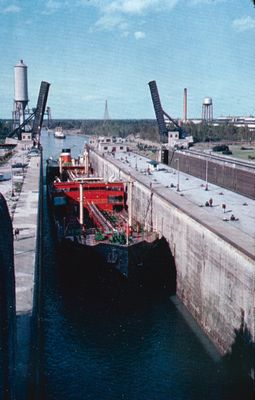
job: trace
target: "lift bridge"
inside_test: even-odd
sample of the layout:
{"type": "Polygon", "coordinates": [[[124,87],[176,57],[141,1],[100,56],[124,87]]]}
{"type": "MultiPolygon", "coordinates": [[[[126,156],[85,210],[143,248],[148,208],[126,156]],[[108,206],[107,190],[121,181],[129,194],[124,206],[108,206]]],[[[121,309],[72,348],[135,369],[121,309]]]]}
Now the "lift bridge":
{"type": "Polygon", "coordinates": [[[182,128],[170,115],[163,110],[157,86],[156,81],[150,81],[149,84],[152,100],[158,125],[161,139],[164,143],[168,136],[168,132],[173,129],[171,129],[170,125],[173,124],[175,128],[179,133],[179,139],[184,139],[186,138],[186,134],[182,128]]]}
{"type": "Polygon", "coordinates": [[[33,111],[29,116],[29,117],[25,119],[23,123],[21,124],[7,136],[11,138],[16,137],[21,140],[21,135],[24,128],[28,125],[31,120],[33,120],[32,133],[32,139],[33,139],[39,142],[40,141],[40,137],[41,129],[47,101],[50,84],[48,82],[42,81],[40,87],[36,108],[33,111]]]}

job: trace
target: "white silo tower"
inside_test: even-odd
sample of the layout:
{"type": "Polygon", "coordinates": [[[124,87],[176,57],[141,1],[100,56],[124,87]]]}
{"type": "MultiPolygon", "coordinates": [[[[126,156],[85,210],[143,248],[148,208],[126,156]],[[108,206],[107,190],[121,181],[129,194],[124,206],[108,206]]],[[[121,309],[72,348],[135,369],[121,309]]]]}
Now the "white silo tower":
{"type": "Polygon", "coordinates": [[[207,121],[212,121],[213,119],[213,105],[212,98],[210,97],[205,97],[203,101],[202,108],[202,120],[207,121]]]}
{"type": "Polygon", "coordinates": [[[27,67],[21,59],[14,67],[14,110],[13,115],[14,123],[15,127],[23,123],[25,119],[25,110],[29,100],[28,97],[28,92],[27,71],[27,67]]]}

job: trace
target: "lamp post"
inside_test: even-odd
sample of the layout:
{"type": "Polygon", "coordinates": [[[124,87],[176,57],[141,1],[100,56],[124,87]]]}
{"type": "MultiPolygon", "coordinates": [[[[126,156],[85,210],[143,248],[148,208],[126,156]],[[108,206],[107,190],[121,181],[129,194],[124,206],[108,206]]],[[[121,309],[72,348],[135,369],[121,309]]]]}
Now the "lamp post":
{"type": "Polygon", "coordinates": [[[14,192],[13,179],[13,169],[11,165],[11,194],[13,198],[15,194],[14,192]]]}
{"type": "Polygon", "coordinates": [[[177,165],[177,191],[180,191],[180,177],[179,162],[179,158],[176,159],[177,165]]]}
{"type": "Polygon", "coordinates": [[[206,172],[205,170],[206,178],[206,183],[205,190],[208,191],[208,159],[206,156],[206,172]]]}

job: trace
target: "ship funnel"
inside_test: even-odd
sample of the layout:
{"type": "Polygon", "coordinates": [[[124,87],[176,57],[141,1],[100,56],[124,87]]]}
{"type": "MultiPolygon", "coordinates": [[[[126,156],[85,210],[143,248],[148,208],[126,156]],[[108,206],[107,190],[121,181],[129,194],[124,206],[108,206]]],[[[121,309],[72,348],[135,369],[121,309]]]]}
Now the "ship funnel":
{"type": "Polygon", "coordinates": [[[69,163],[67,164],[71,163],[71,149],[62,149],[62,151],[60,155],[61,163],[63,165],[69,163]]]}

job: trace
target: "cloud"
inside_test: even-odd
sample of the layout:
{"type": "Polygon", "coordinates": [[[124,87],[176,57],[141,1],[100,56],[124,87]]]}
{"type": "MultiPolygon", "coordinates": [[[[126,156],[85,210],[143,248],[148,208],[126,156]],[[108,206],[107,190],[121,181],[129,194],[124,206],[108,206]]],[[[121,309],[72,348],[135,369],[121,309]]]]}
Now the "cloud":
{"type": "Polygon", "coordinates": [[[98,10],[101,15],[94,25],[96,29],[107,30],[111,30],[116,29],[120,30],[122,36],[127,36],[127,34],[130,23],[132,24],[133,20],[131,20],[131,17],[138,17],[147,13],[152,12],[154,13],[171,9],[181,0],[103,0],[78,0],[77,6],[78,5],[92,6],[98,10]]]}
{"type": "Polygon", "coordinates": [[[48,0],[45,5],[46,9],[42,13],[48,15],[54,13],[60,9],[66,3],[59,2],[61,1],[52,0],[48,0]]]}
{"type": "Polygon", "coordinates": [[[144,32],[140,31],[136,31],[134,34],[134,35],[137,40],[142,39],[143,39],[147,36],[146,35],[144,32]]]}
{"type": "Polygon", "coordinates": [[[5,13],[17,13],[21,11],[21,8],[18,6],[14,5],[10,5],[8,6],[5,8],[4,8],[2,12],[5,13]]]}
{"type": "Polygon", "coordinates": [[[251,30],[255,29],[255,18],[249,17],[251,16],[245,16],[247,17],[242,17],[233,21],[233,26],[237,31],[241,32],[249,30],[251,30]]]}
{"type": "MultiPolygon", "coordinates": [[[[99,13],[99,17],[90,31],[92,32],[96,30],[118,30],[121,32],[121,36],[125,37],[128,36],[135,18],[138,18],[147,14],[153,14],[161,12],[166,12],[173,9],[177,4],[181,3],[181,0],[76,0],[76,6],[87,6],[94,7],[99,13]]],[[[210,4],[225,2],[227,0],[186,0],[189,5],[210,4]]],[[[137,39],[143,39],[146,35],[142,32],[134,32],[134,37],[137,39]]]]}
{"type": "Polygon", "coordinates": [[[95,27],[100,29],[111,30],[114,28],[116,28],[123,29],[120,27],[124,25],[121,24],[126,24],[121,16],[117,15],[106,14],[99,18],[95,24],[95,27]]]}
{"type": "Polygon", "coordinates": [[[114,13],[118,12],[124,14],[141,14],[147,11],[152,10],[163,10],[167,8],[172,8],[176,5],[179,0],[117,0],[111,1],[104,7],[104,12],[110,13],[114,13]]]}

